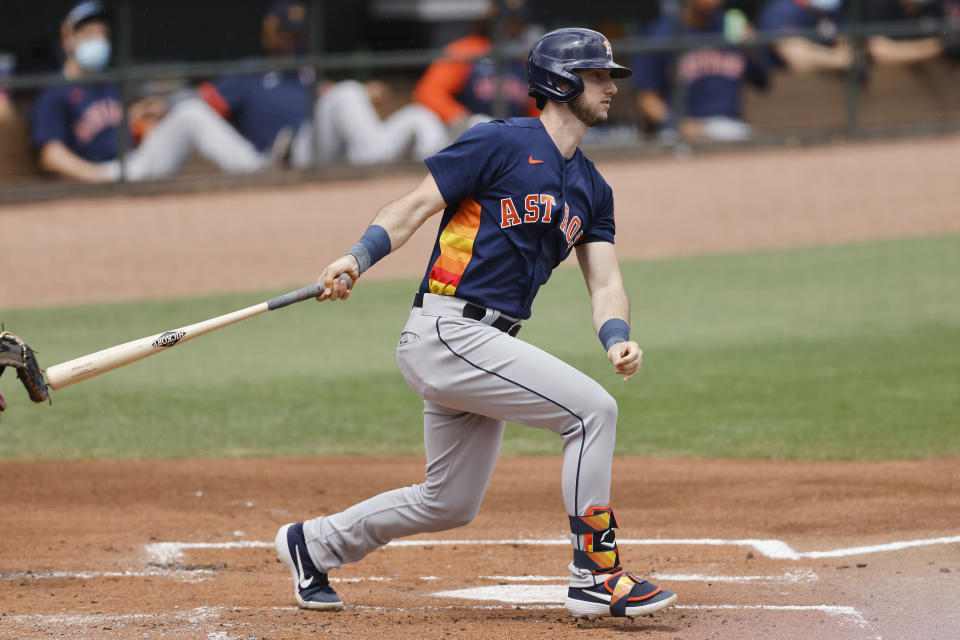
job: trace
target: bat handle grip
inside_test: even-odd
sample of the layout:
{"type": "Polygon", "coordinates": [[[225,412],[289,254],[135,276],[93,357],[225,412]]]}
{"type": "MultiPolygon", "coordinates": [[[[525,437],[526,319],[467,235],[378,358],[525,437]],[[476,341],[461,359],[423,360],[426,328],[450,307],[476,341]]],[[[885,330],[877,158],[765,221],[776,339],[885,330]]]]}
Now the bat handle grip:
{"type": "MultiPolygon", "coordinates": [[[[323,292],[324,288],[322,283],[318,283],[278,296],[267,301],[268,310],[273,310],[281,308],[297,302],[320,296],[323,292]]],[[[352,281],[349,275],[345,273],[336,277],[346,283],[348,288],[352,287],[352,281]]]]}

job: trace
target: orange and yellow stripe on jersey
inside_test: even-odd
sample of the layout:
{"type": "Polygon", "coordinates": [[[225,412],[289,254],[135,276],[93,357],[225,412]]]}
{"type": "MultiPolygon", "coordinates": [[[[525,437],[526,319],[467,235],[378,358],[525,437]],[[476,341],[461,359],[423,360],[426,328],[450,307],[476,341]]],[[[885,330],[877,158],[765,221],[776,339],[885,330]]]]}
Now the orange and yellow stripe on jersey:
{"type": "Polygon", "coordinates": [[[438,241],[440,253],[430,270],[429,287],[431,293],[442,295],[454,295],[466,268],[473,255],[473,244],[479,229],[481,218],[481,206],[474,198],[468,198],[461,202],[459,209],[451,218],[441,233],[438,241]]]}

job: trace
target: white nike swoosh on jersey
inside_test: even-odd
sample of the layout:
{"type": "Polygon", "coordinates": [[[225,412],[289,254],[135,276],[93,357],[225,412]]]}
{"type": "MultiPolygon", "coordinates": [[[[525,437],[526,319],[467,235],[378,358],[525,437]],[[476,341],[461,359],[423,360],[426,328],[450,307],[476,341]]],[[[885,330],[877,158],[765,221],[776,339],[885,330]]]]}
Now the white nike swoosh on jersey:
{"type": "Polygon", "coordinates": [[[306,578],[303,570],[301,558],[299,548],[299,546],[295,545],[296,554],[297,558],[297,566],[300,578],[299,581],[299,587],[302,589],[306,589],[312,584],[313,580],[312,576],[308,579],[306,578]]]}

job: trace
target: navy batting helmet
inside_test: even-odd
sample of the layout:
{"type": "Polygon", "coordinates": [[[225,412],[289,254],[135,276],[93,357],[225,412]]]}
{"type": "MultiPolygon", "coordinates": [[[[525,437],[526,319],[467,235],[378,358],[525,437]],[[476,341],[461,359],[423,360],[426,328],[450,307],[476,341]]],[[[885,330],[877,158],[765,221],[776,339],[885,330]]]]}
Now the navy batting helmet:
{"type": "Polygon", "coordinates": [[[564,28],[549,32],[540,38],[531,49],[527,63],[528,95],[550,99],[560,103],[568,103],[584,91],[583,79],[573,71],[580,69],[611,69],[612,78],[622,78],[631,76],[633,71],[614,62],[609,41],[600,33],[586,28],[564,28]],[[564,91],[557,82],[562,79],[572,86],[564,91]]]}

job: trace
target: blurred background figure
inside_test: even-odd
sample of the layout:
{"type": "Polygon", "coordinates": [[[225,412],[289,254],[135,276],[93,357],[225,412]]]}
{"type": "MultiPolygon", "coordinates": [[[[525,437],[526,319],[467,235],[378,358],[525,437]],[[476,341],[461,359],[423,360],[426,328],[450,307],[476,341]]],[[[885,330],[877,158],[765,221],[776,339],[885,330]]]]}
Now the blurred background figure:
{"type": "Polygon", "coordinates": [[[0,90],[0,123],[12,121],[15,117],[15,112],[6,92],[0,90]]]}
{"type": "MultiPolygon", "coordinates": [[[[117,157],[119,128],[124,116],[117,85],[112,83],[91,84],[83,82],[87,75],[106,69],[111,57],[109,16],[101,0],[87,0],[74,6],[61,25],[61,42],[64,59],[61,73],[75,83],[49,88],[38,94],[32,113],[31,132],[41,170],[64,177],[85,182],[109,182],[120,179],[121,165],[117,157]]],[[[178,171],[196,151],[225,171],[235,173],[252,172],[271,166],[273,159],[262,155],[201,101],[189,100],[177,104],[168,112],[163,99],[149,98],[131,105],[129,113],[134,142],[141,143],[126,155],[126,179],[133,180],[166,177],[178,171]]]]}
{"type": "Polygon", "coordinates": [[[758,13],[757,26],[760,31],[777,33],[786,36],[771,46],[769,50],[773,64],[795,73],[809,73],[821,71],[842,71],[849,68],[853,59],[851,47],[846,39],[837,37],[838,26],[843,22],[843,0],[768,0],[758,13]],[[804,30],[816,30],[817,36],[813,38],[791,35],[804,30]]]}
{"type": "Polygon", "coordinates": [[[744,46],[753,32],[743,13],[737,10],[724,10],[723,0],[683,0],[678,13],[667,12],[651,25],[646,36],[648,42],[667,41],[678,36],[724,35],[730,46],[724,47],[701,47],[678,54],[670,51],[644,53],[637,56],[633,65],[638,108],[648,130],[656,134],[661,141],[670,143],[676,140],[678,131],[688,141],[706,140],[735,141],[749,139],[752,128],[742,119],[741,98],[744,84],[748,82],[759,88],[766,88],[768,84],[766,59],[751,48],[744,46]],[[672,109],[675,76],[679,81],[683,115],[679,122],[672,109]]]}
{"type": "MultiPolygon", "coordinates": [[[[0,90],[0,123],[10,122],[17,116],[10,100],[10,97],[5,90],[0,90]]],[[[15,64],[15,55],[4,51],[0,51],[0,81],[13,75],[15,64]]]]}
{"type": "MultiPolygon", "coordinates": [[[[939,57],[944,53],[944,41],[935,31],[925,36],[903,37],[876,35],[868,38],[867,49],[871,61],[879,65],[905,65],[919,63],[939,57]]],[[[940,0],[871,0],[862,5],[862,18],[864,22],[914,21],[945,17],[945,3],[940,0]]]]}
{"type": "Polygon", "coordinates": [[[510,117],[535,116],[539,114],[533,98],[528,95],[524,57],[538,35],[529,25],[529,9],[524,0],[507,0],[504,5],[505,15],[497,16],[498,4],[490,1],[484,19],[475,25],[475,33],[449,43],[444,49],[446,57],[432,63],[416,85],[413,96],[415,101],[433,111],[450,129],[452,138],[476,123],[491,120],[494,116],[510,117]],[[505,22],[507,39],[525,53],[520,58],[501,61],[499,72],[491,54],[493,29],[497,18],[505,22]],[[498,115],[496,105],[499,93],[503,102],[503,113],[498,115]]]}
{"type": "MultiPolygon", "coordinates": [[[[446,142],[446,130],[437,117],[427,109],[418,105],[406,105],[382,121],[375,106],[389,96],[390,88],[383,82],[362,83],[352,80],[316,83],[313,69],[306,67],[297,70],[229,75],[211,83],[201,84],[197,91],[203,99],[236,127],[238,132],[262,152],[287,132],[295,133],[289,160],[295,168],[305,168],[315,163],[343,159],[355,164],[367,164],[400,160],[410,151],[415,158],[422,159],[439,150],[446,142]],[[314,101],[314,86],[319,97],[314,101]]],[[[269,58],[288,58],[303,55],[309,50],[309,19],[305,2],[284,0],[271,4],[262,20],[261,45],[269,58]]]]}
{"type": "Polygon", "coordinates": [[[953,29],[944,35],[944,48],[946,56],[954,60],[960,60],[960,0],[942,0],[941,6],[944,16],[950,23],[953,29]]]}

